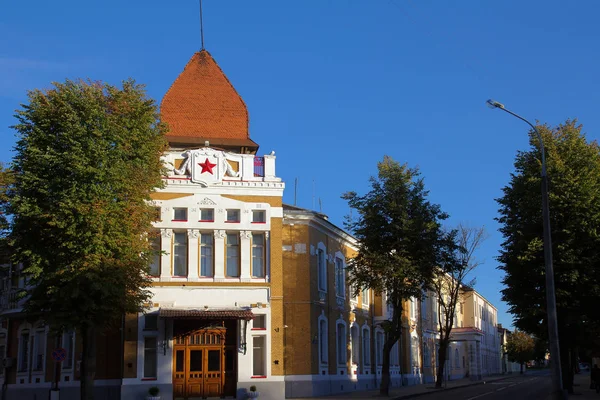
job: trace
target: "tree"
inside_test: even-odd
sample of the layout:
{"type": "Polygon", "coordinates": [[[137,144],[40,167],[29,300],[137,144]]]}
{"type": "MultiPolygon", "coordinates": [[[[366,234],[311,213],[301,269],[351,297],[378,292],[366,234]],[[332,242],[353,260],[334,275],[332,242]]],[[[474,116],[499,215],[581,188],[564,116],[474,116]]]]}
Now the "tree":
{"type": "Polygon", "coordinates": [[[378,176],[370,178],[370,192],[361,196],[354,192],[345,193],[342,197],[347,200],[350,208],[357,211],[358,216],[347,218],[346,226],[355,236],[358,242],[357,255],[348,262],[349,282],[357,292],[367,287],[377,292],[386,294],[387,302],[391,306],[392,318],[381,325],[387,333],[383,349],[381,393],[387,395],[389,391],[390,377],[389,372],[390,352],[395,343],[401,338],[403,302],[411,298],[421,298],[422,292],[432,281],[435,268],[439,263],[445,237],[440,222],[448,217],[439,206],[428,201],[423,179],[417,169],[402,165],[386,156],[378,165],[378,176]]]}
{"type": "Polygon", "coordinates": [[[9,200],[8,191],[9,191],[13,181],[13,176],[10,170],[4,167],[4,165],[0,162],[0,264],[7,258],[9,253],[7,236],[9,232],[9,221],[7,217],[7,212],[9,204],[9,200]]]}
{"type": "Polygon", "coordinates": [[[481,262],[474,258],[474,254],[486,238],[485,228],[468,227],[460,224],[456,230],[452,232],[447,236],[453,240],[448,244],[446,256],[443,260],[434,279],[432,287],[437,299],[438,313],[441,317],[438,327],[440,336],[438,353],[439,361],[437,372],[436,387],[441,389],[448,347],[450,343],[460,293],[464,286],[473,286],[475,282],[474,278],[466,282],[468,276],[481,262]]]}
{"type": "Polygon", "coordinates": [[[526,333],[521,331],[514,331],[508,338],[506,346],[508,357],[511,362],[518,362],[520,365],[520,373],[523,374],[523,365],[534,357],[535,339],[526,333]]]}
{"type": "MultiPolygon", "coordinates": [[[[597,142],[588,142],[576,120],[568,120],[556,127],[545,125],[537,126],[544,141],[547,157],[547,172],[549,180],[549,196],[559,337],[564,387],[572,391],[573,369],[577,361],[574,351],[589,330],[591,322],[600,320],[600,308],[596,306],[600,300],[600,238],[598,231],[600,224],[600,149],[597,142]]],[[[548,339],[545,291],[545,273],[543,249],[543,230],[541,206],[540,149],[536,134],[530,131],[530,150],[518,152],[509,184],[503,188],[503,196],[497,200],[500,206],[500,215],[498,219],[504,239],[498,260],[502,263],[498,268],[504,271],[502,297],[509,305],[509,310],[515,317],[515,326],[542,339],[548,339]]]]}
{"type": "Polygon", "coordinates": [[[154,210],[149,203],[151,193],[161,185],[161,155],[165,148],[165,126],[160,122],[155,102],[147,97],[142,87],[131,80],[123,82],[122,89],[103,83],[66,80],[47,90],[35,90],[28,93],[29,102],[16,112],[18,140],[12,166],[15,181],[10,193],[10,210],[13,219],[11,237],[15,261],[23,263],[31,284],[25,306],[27,313],[41,318],[57,329],[77,329],[82,338],[81,399],[92,399],[95,368],[95,336],[100,329],[121,318],[124,313],[139,312],[150,296],[148,270],[151,247],[145,234],[151,230],[154,210]]]}

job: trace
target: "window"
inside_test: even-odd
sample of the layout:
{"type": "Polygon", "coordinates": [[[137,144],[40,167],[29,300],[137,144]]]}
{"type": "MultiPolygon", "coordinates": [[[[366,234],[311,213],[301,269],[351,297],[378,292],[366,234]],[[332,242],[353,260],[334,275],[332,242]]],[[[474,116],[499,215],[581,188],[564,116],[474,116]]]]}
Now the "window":
{"type": "Polygon", "coordinates": [[[426,320],[428,318],[427,314],[427,297],[424,292],[421,299],[421,309],[422,319],[426,320]]]}
{"type": "Polygon", "coordinates": [[[214,263],[213,254],[213,234],[201,233],[200,238],[200,277],[213,277],[213,267],[214,263]]]}
{"type": "Polygon", "coordinates": [[[346,327],[343,323],[338,323],[337,326],[336,338],[337,350],[337,365],[346,365],[347,355],[346,332],[346,327]]]}
{"type": "Polygon", "coordinates": [[[390,353],[390,365],[397,366],[399,365],[399,360],[398,345],[398,341],[395,342],[393,346],[390,353]]]}
{"type": "Polygon", "coordinates": [[[381,332],[376,332],[376,362],[378,366],[382,365],[383,363],[383,333],[381,332]]]}
{"type": "Polygon", "coordinates": [[[342,258],[335,258],[335,285],[336,293],[337,297],[345,297],[345,287],[344,264],[342,258]]]}
{"type": "Polygon", "coordinates": [[[252,223],[266,223],[266,212],[263,210],[253,210],[252,213],[252,223]]]}
{"type": "Polygon", "coordinates": [[[28,371],[29,349],[29,330],[23,330],[19,337],[19,347],[18,368],[18,372],[24,372],[28,371]]]}
{"type": "MultiPolygon", "coordinates": [[[[0,333],[0,358],[4,358],[5,357],[6,347],[6,333],[0,333]]],[[[0,376],[2,376],[4,372],[4,368],[1,368],[0,366],[0,376]]]]}
{"type": "Polygon", "coordinates": [[[257,314],[259,315],[255,315],[253,321],[252,330],[265,330],[266,328],[266,315],[264,314],[257,314]]]}
{"type": "Polygon", "coordinates": [[[459,350],[457,349],[455,349],[455,368],[459,368],[460,367],[460,363],[459,350]]]}
{"type": "Polygon", "coordinates": [[[174,235],[173,263],[173,276],[187,276],[187,259],[188,251],[187,232],[175,232],[174,235]]]}
{"type": "Polygon", "coordinates": [[[370,332],[367,327],[367,329],[363,329],[363,365],[366,366],[370,366],[370,336],[370,332]]]}
{"type": "Polygon", "coordinates": [[[226,235],[226,274],[229,277],[240,277],[239,252],[239,235],[232,233],[226,235]]]}
{"type": "Polygon", "coordinates": [[[200,212],[200,222],[214,222],[214,210],[212,209],[201,209],[200,212]]]}
{"type": "Polygon", "coordinates": [[[144,337],[144,365],[143,378],[157,378],[157,337],[144,337]]]}
{"type": "Polygon", "coordinates": [[[415,298],[411,298],[410,301],[410,315],[411,319],[415,319],[416,317],[416,303],[415,298]]]}
{"type": "Polygon", "coordinates": [[[228,209],[226,212],[226,220],[225,222],[231,223],[235,223],[240,222],[240,210],[232,209],[228,209]]]}
{"type": "Polygon", "coordinates": [[[327,291],[327,269],[325,257],[325,253],[323,249],[319,248],[317,251],[318,275],[318,289],[321,291],[327,291]]]}
{"type": "Polygon", "coordinates": [[[320,362],[323,364],[327,364],[328,360],[328,356],[327,351],[328,353],[327,338],[327,322],[324,318],[319,321],[319,346],[320,362]]]}
{"type": "Polygon", "coordinates": [[[253,336],[253,376],[266,376],[266,355],[265,336],[253,336]]]}
{"type": "Polygon", "coordinates": [[[462,314],[464,314],[463,303],[461,303],[463,302],[459,303],[459,307],[461,315],[462,314]]]}
{"type": "Polygon", "coordinates": [[[150,262],[149,275],[156,277],[160,275],[160,270],[161,248],[161,240],[160,236],[156,237],[152,237],[150,240],[151,252],[152,252],[150,262]]]}
{"type": "Polygon", "coordinates": [[[33,367],[33,371],[43,371],[44,369],[45,349],[46,351],[45,343],[46,335],[45,330],[37,330],[35,333],[34,342],[33,357],[32,361],[33,367]]]}
{"type": "Polygon", "coordinates": [[[259,278],[265,278],[265,236],[262,234],[256,234],[252,236],[252,277],[259,278]]]}
{"type": "Polygon", "coordinates": [[[432,300],[433,306],[433,320],[434,324],[438,325],[438,303],[437,298],[435,295],[432,300]]]}
{"type": "Polygon", "coordinates": [[[359,335],[359,331],[357,326],[352,326],[351,329],[351,349],[352,347],[351,358],[352,364],[357,365],[358,365],[359,361],[359,352],[360,346],[359,335]]]}
{"type": "Polygon", "coordinates": [[[426,341],[423,346],[423,362],[424,366],[431,366],[431,356],[430,352],[429,345],[426,341]]]}
{"type": "Polygon", "coordinates": [[[156,313],[149,313],[145,315],[144,320],[144,330],[149,331],[154,331],[158,330],[158,314],[156,313]]]}
{"type": "Polygon", "coordinates": [[[174,208],[174,214],[173,221],[187,221],[188,217],[187,216],[187,208],[174,208]]]}
{"type": "Polygon", "coordinates": [[[367,288],[363,288],[362,291],[361,295],[362,299],[362,303],[364,306],[368,306],[369,304],[369,289],[367,288]]]}
{"type": "Polygon", "coordinates": [[[419,354],[419,339],[416,337],[412,337],[411,342],[411,355],[412,365],[413,367],[417,367],[419,366],[419,362],[418,358],[419,354]]]}
{"type": "Polygon", "coordinates": [[[71,330],[66,332],[63,334],[62,343],[63,348],[66,350],[66,357],[62,364],[62,369],[67,370],[71,369],[73,366],[73,362],[74,340],[74,331],[71,330]]]}

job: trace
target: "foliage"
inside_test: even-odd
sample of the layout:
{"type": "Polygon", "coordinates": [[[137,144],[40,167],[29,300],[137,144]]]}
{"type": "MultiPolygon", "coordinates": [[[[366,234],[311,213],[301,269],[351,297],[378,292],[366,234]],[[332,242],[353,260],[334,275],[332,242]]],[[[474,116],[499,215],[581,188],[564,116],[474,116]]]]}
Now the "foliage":
{"type": "Polygon", "coordinates": [[[515,330],[508,338],[506,346],[506,349],[508,357],[511,362],[516,362],[520,364],[523,364],[533,359],[535,347],[535,339],[530,335],[522,331],[515,330]]]}
{"type": "Polygon", "coordinates": [[[123,82],[122,89],[103,83],[66,80],[47,90],[29,91],[29,102],[16,112],[18,140],[12,166],[15,180],[10,193],[10,211],[13,218],[11,236],[15,261],[24,263],[32,285],[25,307],[27,313],[39,315],[53,327],[78,329],[86,341],[86,334],[117,320],[125,313],[138,312],[149,297],[147,272],[150,258],[150,246],[144,233],[151,230],[154,210],[149,204],[150,194],[162,184],[160,156],[165,148],[164,125],[160,123],[155,102],[147,97],[142,87],[131,80],[123,82]]]}
{"type": "Polygon", "coordinates": [[[385,293],[388,304],[392,306],[392,317],[390,321],[382,325],[387,334],[384,349],[381,392],[387,395],[389,388],[389,354],[392,347],[401,336],[402,328],[402,303],[411,297],[420,298],[424,289],[430,286],[433,279],[435,266],[439,264],[446,237],[439,223],[448,217],[439,206],[428,201],[423,179],[417,169],[402,165],[386,156],[378,165],[378,176],[370,178],[370,192],[361,196],[354,192],[345,193],[343,197],[358,216],[347,218],[346,226],[358,240],[358,251],[355,257],[348,262],[349,282],[357,293],[367,287],[378,293],[385,293]]]}
{"type": "Polygon", "coordinates": [[[149,388],[148,393],[149,395],[154,397],[158,395],[160,391],[158,387],[154,386],[153,386],[149,388]]]}
{"type": "MultiPolygon", "coordinates": [[[[553,246],[555,285],[559,332],[563,366],[563,371],[573,370],[567,363],[569,350],[574,348],[589,329],[589,324],[600,319],[600,309],[597,305],[600,298],[600,180],[600,149],[597,142],[588,142],[576,120],[568,120],[554,128],[547,125],[538,126],[546,148],[552,242],[553,246]]],[[[503,188],[503,196],[497,200],[500,206],[500,230],[505,238],[498,261],[502,264],[498,267],[505,272],[503,298],[509,305],[509,310],[515,317],[515,326],[543,339],[547,338],[547,333],[542,215],[541,210],[540,149],[536,134],[530,131],[530,150],[517,152],[514,171],[508,185],[503,188]]]]}
{"type": "Polygon", "coordinates": [[[467,282],[467,278],[474,269],[482,263],[474,257],[475,251],[479,248],[487,236],[484,228],[478,228],[470,227],[460,224],[457,229],[447,235],[443,260],[433,281],[432,289],[437,301],[438,313],[441,317],[438,327],[439,331],[439,364],[437,368],[437,374],[436,387],[441,387],[443,380],[443,374],[450,337],[454,323],[460,292],[464,289],[465,285],[471,287],[476,283],[474,278],[467,282]]]}
{"type": "Polygon", "coordinates": [[[250,386],[249,390],[252,392],[256,392],[257,388],[255,385],[251,385],[253,386],[250,386]]]}
{"type": "Polygon", "coordinates": [[[9,191],[13,181],[13,177],[12,172],[1,163],[0,164],[0,262],[8,252],[7,245],[7,237],[9,230],[9,220],[7,217],[9,202],[8,190],[9,191]]]}

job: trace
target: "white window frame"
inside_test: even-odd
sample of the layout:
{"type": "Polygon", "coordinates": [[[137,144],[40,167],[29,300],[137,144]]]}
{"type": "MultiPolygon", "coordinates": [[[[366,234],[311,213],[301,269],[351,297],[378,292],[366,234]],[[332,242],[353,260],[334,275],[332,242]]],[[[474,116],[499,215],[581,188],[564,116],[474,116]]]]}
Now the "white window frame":
{"type": "Polygon", "coordinates": [[[376,366],[380,368],[383,364],[383,351],[385,344],[385,335],[384,331],[378,328],[375,331],[375,350],[376,366]]]}
{"type": "Polygon", "coordinates": [[[200,278],[213,278],[215,275],[215,245],[214,232],[200,231],[200,235],[198,243],[199,247],[199,252],[198,256],[199,258],[198,273],[200,278]],[[210,274],[202,274],[202,262],[205,258],[202,253],[203,249],[206,249],[210,247],[211,255],[209,262],[210,274]],[[204,243],[202,239],[208,237],[211,243],[204,243]]]}
{"type": "Polygon", "coordinates": [[[361,291],[361,303],[364,309],[365,305],[368,308],[370,304],[370,289],[368,288],[363,288],[361,291]]]}
{"type": "Polygon", "coordinates": [[[33,343],[32,349],[30,357],[30,368],[33,374],[37,375],[41,375],[45,373],[47,346],[47,327],[43,325],[38,325],[32,330],[34,333],[33,338],[30,335],[30,340],[33,339],[33,343]],[[38,335],[40,332],[43,336],[43,345],[41,351],[42,358],[41,365],[41,369],[34,369],[35,365],[33,365],[37,363],[37,357],[40,350],[40,344],[38,341],[38,335]]]}
{"type": "Polygon", "coordinates": [[[345,368],[347,364],[347,347],[348,336],[347,323],[341,319],[336,320],[336,360],[338,368],[345,368]],[[339,343],[340,335],[339,330],[341,326],[343,330],[343,343],[339,343]],[[341,354],[339,353],[341,349],[341,354]]]}
{"type": "Polygon", "coordinates": [[[335,282],[335,286],[336,296],[339,298],[344,298],[345,300],[346,294],[346,263],[345,258],[342,253],[338,251],[335,254],[334,260],[335,282]]]}
{"type": "Polygon", "coordinates": [[[179,222],[184,222],[189,220],[189,211],[187,207],[173,207],[173,214],[172,221],[179,222]],[[176,215],[177,211],[182,211],[180,210],[185,210],[185,219],[180,219],[176,218],[176,215]]]}
{"type": "Polygon", "coordinates": [[[268,356],[267,346],[268,348],[267,339],[267,335],[251,335],[252,343],[252,365],[251,363],[252,372],[251,377],[257,378],[258,377],[267,377],[268,373],[267,368],[268,368],[268,364],[267,360],[268,356]],[[254,357],[255,351],[254,344],[254,340],[262,337],[263,345],[262,349],[261,347],[263,360],[262,361],[262,367],[264,374],[259,375],[255,374],[254,367],[254,361],[255,363],[254,357]]]}
{"type": "Polygon", "coordinates": [[[350,326],[350,333],[351,355],[351,364],[358,366],[360,361],[360,344],[361,340],[360,329],[358,325],[353,321],[350,326]],[[356,335],[352,334],[356,331],[356,335]]]}
{"type": "MultiPolygon", "coordinates": [[[[17,334],[18,346],[17,351],[17,375],[23,375],[28,374],[31,367],[31,348],[32,334],[34,330],[30,324],[24,324],[19,327],[17,334]],[[27,367],[23,367],[23,359],[22,355],[24,350],[24,346],[26,346],[27,355],[25,361],[27,363],[27,367]],[[25,345],[22,340],[22,336],[27,330],[28,339],[25,345]]],[[[17,381],[18,384],[18,378],[17,381]]]]}
{"type": "Polygon", "coordinates": [[[71,353],[66,355],[65,361],[70,358],[71,362],[71,366],[66,366],[65,362],[61,363],[61,369],[66,372],[73,371],[75,362],[75,345],[76,335],[75,330],[71,329],[66,331],[62,333],[61,346],[71,353]],[[69,336],[72,336],[72,343],[68,347],[66,344],[69,339],[69,336]]]}
{"type": "Polygon", "coordinates": [[[158,331],[156,331],[156,334],[143,335],[143,348],[142,359],[143,357],[142,364],[142,379],[158,379],[158,376],[160,367],[158,359],[159,347],[158,331]],[[155,358],[155,366],[156,370],[154,376],[146,376],[146,368],[145,370],[146,364],[145,365],[146,357],[146,339],[155,339],[156,344],[154,356],[155,358]]]}
{"type": "Polygon", "coordinates": [[[322,368],[328,365],[328,321],[326,317],[322,314],[318,319],[318,334],[319,352],[318,350],[319,363],[322,368]]]}
{"type": "Polygon", "coordinates": [[[267,238],[264,232],[257,232],[252,234],[251,253],[251,278],[266,278],[266,260],[267,256],[266,247],[267,238]],[[259,249],[261,254],[262,263],[261,270],[261,275],[254,275],[255,269],[255,262],[257,259],[255,256],[255,249],[259,249]],[[259,245],[255,244],[255,237],[262,237],[262,244],[259,245]]]}
{"type": "Polygon", "coordinates": [[[173,236],[172,249],[173,247],[172,254],[172,269],[171,273],[173,277],[187,277],[189,274],[189,244],[188,232],[185,230],[174,230],[172,236],[173,236]],[[175,272],[176,263],[175,262],[177,252],[175,248],[180,246],[184,247],[184,253],[185,275],[176,275],[175,272]],[[176,239],[177,235],[182,235],[185,239],[185,245],[177,244],[176,239]]]}
{"type": "Polygon", "coordinates": [[[325,246],[322,242],[319,242],[317,246],[316,257],[317,255],[317,265],[318,287],[319,291],[327,293],[328,280],[327,273],[327,250],[325,246]]]}
{"type": "Polygon", "coordinates": [[[365,324],[361,330],[362,336],[361,334],[362,342],[362,357],[361,357],[363,368],[364,369],[363,374],[366,370],[370,370],[372,366],[371,353],[371,328],[365,324]]]}

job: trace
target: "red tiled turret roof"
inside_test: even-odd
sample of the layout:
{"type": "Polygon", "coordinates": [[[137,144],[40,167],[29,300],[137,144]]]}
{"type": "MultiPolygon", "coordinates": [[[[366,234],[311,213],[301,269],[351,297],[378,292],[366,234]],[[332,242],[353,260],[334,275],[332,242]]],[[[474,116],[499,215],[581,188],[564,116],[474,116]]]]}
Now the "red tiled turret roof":
{"type": "Polygon", "coordinates": [[[161,103],[161,112],[162,120],[168,123],[170,130],[167,135],[167,139],[173,143],[202,143],[206,140],[210,141],[211,145],[228,144],[254,147],[258,147],[249,137],[248,127],[249,123],[248,112],[245,104],[209,52],[202,50],[192,56],[183,71],[177,78],[165,95],[161,103]]]}

